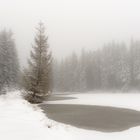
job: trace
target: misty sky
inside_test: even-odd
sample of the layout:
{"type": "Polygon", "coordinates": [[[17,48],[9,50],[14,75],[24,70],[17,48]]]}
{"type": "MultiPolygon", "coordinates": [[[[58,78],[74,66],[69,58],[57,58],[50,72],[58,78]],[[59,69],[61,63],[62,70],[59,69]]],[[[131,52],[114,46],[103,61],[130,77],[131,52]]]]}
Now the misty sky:
{"type": "Polygon", "coordinates": [[[73,51],[79,52],[81,48],[91,49],[95,49],[103,46],[103,44],[113,40],[118,41],[123,41],[128,42],[132,37],[136,39],[140,39],[140,0],[0,0],[0,29],[7,28],[11,28],[13,31],[22,64],[25,64],[27,58],[29,53],[28,52],[31,48],[31,43],[33,43],[35,28],[40,20],[44,22],[47,28],[47,32],[49,36],[49,43],[54,55],[59,58],[67,55],[73,51]]]}

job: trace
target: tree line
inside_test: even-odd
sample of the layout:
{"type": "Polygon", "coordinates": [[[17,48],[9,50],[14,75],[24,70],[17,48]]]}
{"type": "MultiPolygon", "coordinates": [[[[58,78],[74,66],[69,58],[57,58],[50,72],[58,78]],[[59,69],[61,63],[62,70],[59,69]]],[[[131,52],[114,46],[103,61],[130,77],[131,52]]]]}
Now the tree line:
{"type": "Polygon", "coordinates": [[[88,51],[82,50],[80,55],[76,55],[76,53],[72,53],[71,55],[60,61],[55,60],[53,66],[54,79],[53,77],[54,85],[54,90],[59,91],[82,91],[103,90],[119,90],[128,91],[131,89],[140,90],[140,41],[131,40],[129,45],[123,44],[125,43],[120,43],[112,42],[105,45],[100,49],[93,51],[88,51]]]}
{"type": "Polygon", "coordinates": [[[52,65],[52,57],[48,42],[48,36],[47,38],[45,27],[43,23],[39,23],[38,27],[36,29],[36,34],[34,38],[34,44],[32,45],[32,49],[30,53],[30,57],[28,60],[28,66],[22,72],[19,66],[19,62],[14,37],[13,39],[13,34],[11,31],[3,30],[0,31],[0,94],[4,93],[8,90],[17,88],[21,88],[24,93],[24,98],[33,103],[42,102],[49,94],[52,90],[57,91],[81,91],[104,90],[119,90],[128,91],[131,89],[135,89],[140,90],[140,41],[131,40],[130,44],[128,45],[121,43],[112,42],[105,45],[100,49],[93,51],[86,51],[83,49],[79,55],[73,53],[60,61],[53,59],[53,68],[52,65]]]}

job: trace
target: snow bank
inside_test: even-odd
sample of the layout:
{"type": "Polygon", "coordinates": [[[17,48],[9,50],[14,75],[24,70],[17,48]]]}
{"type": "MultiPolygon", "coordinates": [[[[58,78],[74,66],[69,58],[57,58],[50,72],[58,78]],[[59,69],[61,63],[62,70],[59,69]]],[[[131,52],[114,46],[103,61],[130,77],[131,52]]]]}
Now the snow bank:
{"type": "Polygon", "coordinates": [[[41,111],[36,105],[32,105],[30,104],[26,101],[21,98],[20,93],[21,92],[12,92],[5,95],[0,96],[0,139],[3,140],[53,140],[60,139],[62,140],[66,138],[66,137],[69,139],[73,139],[72,135],[69,135],[68,131],[66,128],[67,126],[60,125],[57,123],[46,118],[44,114],[41,111]],[[47,128],[50,127],[52,128],[47,128]]]}

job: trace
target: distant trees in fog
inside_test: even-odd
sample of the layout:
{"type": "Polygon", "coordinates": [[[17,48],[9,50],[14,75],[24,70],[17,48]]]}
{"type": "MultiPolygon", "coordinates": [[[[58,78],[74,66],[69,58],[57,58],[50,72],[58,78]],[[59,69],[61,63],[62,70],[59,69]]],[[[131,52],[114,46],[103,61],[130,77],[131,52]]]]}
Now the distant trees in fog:
{"type": "Polygon", "coordinates": [[[133,88],[136,89],[140,89],[140,41],[131,41],[130,45],[128,46],[127,46],[123,43],[116,43],[114,42],[106,44],[102,49],[94,51],[84,51],[83,49],[80,56],[77,56],[74,52],[71,56],[67,57],[60,62],[59,62],[55,60],[54,63],[54,89],[60,91],[85,91],[102,89],[111,90],[126,90],[126,91],[133,88]]]}
{"type": "Polygon", "coordinates": [[[11,31],[2,30],[1,32],[0,30],[0,92],[1,94],[3,90],[8,89],[15,88],[17,86],[19,73],[19,66],[17,54],[15,46],[15,43],[13,38],[12,33],[11,31]]]}
{"type": "MultiPolygon", "coordinates": [[[[29,67],[25,71],[25,72],[21,77],[21,72],[20,74],[22,87],[27,91],[26,93],[35,97],[40,96],[44,96],[49,93],[52,89],[52,73],[53,75],[53,89],[59,91],[80,91],[103,90],[122,90],[127,91],[130,89],[135,89],[140,90],[140,41],[136,41],[132,40],[130,44],[128,45],[121,43],[112,42],[105,45],[100,49],[93,51],[86,51],[83,49],[79,55],[73,53],[69,56],[59,61],[55,59],[53,61],[53,74],[52,71],[52,57],[48,45],[48,39],[45,33],[45,28],[43,24],[39,24],[35,38],[35,42],[33,48],[31,52],[31,58],[29,61],[29,67]]],[[[19,65],[17,53],[14,40],[11,31],[2,30],[0,33],[0,94],[5,89],[10,89],[16,87],[19,81],[19,65]]]]}

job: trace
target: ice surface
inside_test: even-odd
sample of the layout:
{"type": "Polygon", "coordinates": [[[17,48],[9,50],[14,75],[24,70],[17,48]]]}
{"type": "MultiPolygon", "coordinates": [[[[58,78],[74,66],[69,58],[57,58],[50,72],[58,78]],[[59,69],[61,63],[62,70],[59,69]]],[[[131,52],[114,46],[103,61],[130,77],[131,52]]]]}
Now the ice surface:
{"type": "Polygon", "coordinates": [[[74,93],[76,94],[60,95],[58,96],[67,97],[73,97],[77,99],[64,100],[50,101],[46,103],[50,104],[74,104],[89,105],[93,105],[108,106],[119,107],[132,109],[140,111],[140,93],[74,93]]]}

